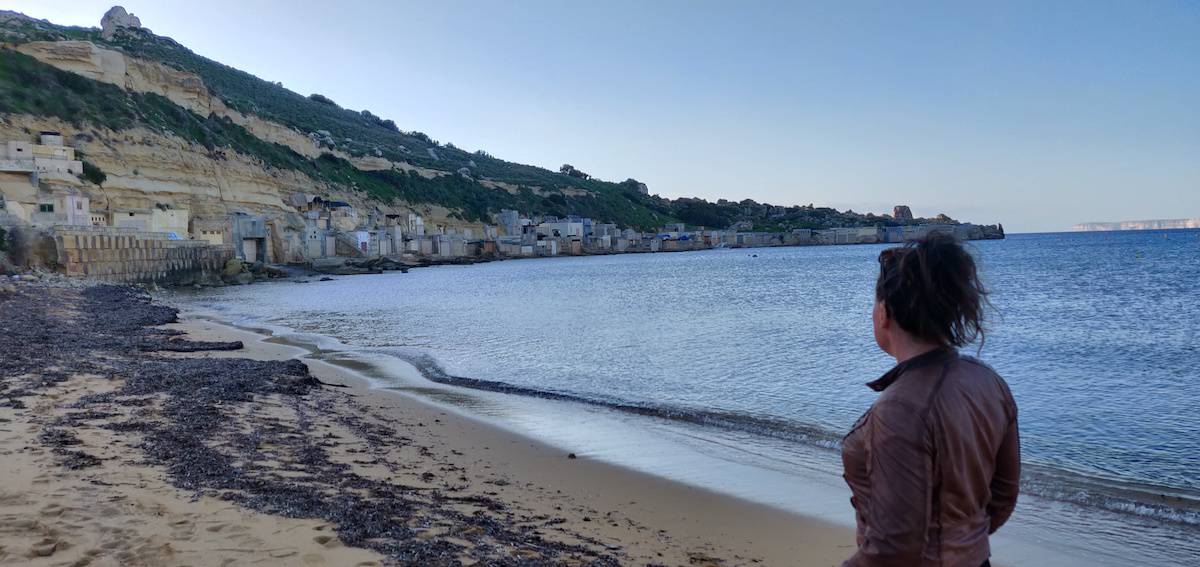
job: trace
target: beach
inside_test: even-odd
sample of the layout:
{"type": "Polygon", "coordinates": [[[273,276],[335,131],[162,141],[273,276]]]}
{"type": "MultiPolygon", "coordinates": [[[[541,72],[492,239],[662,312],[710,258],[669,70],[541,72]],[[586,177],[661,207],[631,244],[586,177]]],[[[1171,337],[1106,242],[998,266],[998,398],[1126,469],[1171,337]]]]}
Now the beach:
{"type": "Polygon", "coordinates": [[[835,565],[853,552],[853,530],[579,456],[402,394],[375,389],[353,371],[316,360],[297,361],[303,350],[207,320],[177,320],[176,312],[127,287],[60,288],[24,286],[0,299],[4,353],[0,417],[0,565],[218,565],[251,564],[356,565],[398,564],[727,565],[835,565]]]}
{"type": "MultiPolygon", "coordinates": [[[[839,432],[872,401],[862,382],[888,366],[860,330],[856,289],[838,289],[838,281],[869,281],[870,246],[759,251],[757,258],[738,251],[501,262],[319,280],[301,277],[247,286],[162,290],[151,297],[133,288],[91,287],[70,278],[18,283],[0,299],[0,564],[334,564],[836,565],[853,552],[853,517],[838,458],[839,432]],[[614,275],[631,284],[608,286],[614,275]]],[[[1190,393],[1170,379],[1190,372],[1186,324],[1192,278],[1164,297],[1110,289],[1091,297],[1125,293],[1126,321],[1159,338],[1145,357],[1080,316],[1098,312],[1055,301],[1050,285],[1109,285],[1088,276],[1057,283],[1047,274],[1097,268],[1071,251],[1083,246],[1123,270],[1123,282],[1154,282],[1189,251],[1187,240],[1127,234],[1018,237],[983,251],[1005,325],[989,338],[986,356],[1014,386],[1022,414],[1024,472],[1017,512],[991,541],[995,566],[1189,564],[1196,551],[1196,499],[1190,486],[1194,439],[1186,434],[1190,393]],[[1152,454],[1137,441],[1149,427],[1160,440],[1152,454]],[[1047,309],[1079,324],[1043,324],[1047,309]],[[1088,474],[1090,464],[1120,472],[1120,476],[1088,474]],[[1155,388],[1122,388],[1131,375],[1155,388]],[[1090,404],[1067,403],[1085,392],[1090,404]]]]}

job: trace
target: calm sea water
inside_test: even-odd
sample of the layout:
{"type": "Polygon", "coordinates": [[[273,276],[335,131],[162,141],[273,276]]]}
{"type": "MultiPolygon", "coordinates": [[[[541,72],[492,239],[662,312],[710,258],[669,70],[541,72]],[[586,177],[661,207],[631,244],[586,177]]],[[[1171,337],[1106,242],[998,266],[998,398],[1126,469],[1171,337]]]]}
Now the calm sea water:
{"type": "MultiPolygon", "coordinates": [[[[344,348],[391,353],[417,363],[430,377],[461,377],[482,381],[484,387],[566,399],[677,423],[696,431],[732,431],[742,445],[835,447],[842,434],[876,397],[864,384],[887,370],[893,362],[874,346],[870,318],[879,245],[723,250],[688,253],[524,260],[298,284],[289,282],[222,289],[185,298],[192,307],[235,313],[241,322],[257,322],[334,338],[344,348]]],[[[1014,235],[1007,240],[972,243],[995,307],[982,357],[1007,379],[1019,404],[1028,492],[1118,515],[1114,532],[1122,532],[1120,513],[1142,526],[1169,525],[1170,538],[1195,536],[1200,513],[1200,231],[1172,231],[1014,235]]]]}

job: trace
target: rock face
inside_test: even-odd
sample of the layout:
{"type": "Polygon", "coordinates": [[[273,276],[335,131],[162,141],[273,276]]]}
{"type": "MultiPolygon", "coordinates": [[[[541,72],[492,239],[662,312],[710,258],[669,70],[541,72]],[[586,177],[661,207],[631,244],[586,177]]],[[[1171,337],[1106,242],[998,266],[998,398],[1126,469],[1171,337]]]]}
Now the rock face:
{"type": "Polygon", "coordinates": [[[104,15],[101,20],[101,36],[105,39],[110,39],[122,29],[137,28],[141,28],[141,20],[134,15],[129,13],[121,6],[113,6],[104,15]]]}
{"type": "Polygon", "coordinates": [[[0,140],[18,140],[27,138],[26,131],[52,130],[61,132],[75,148],[83,153],[107,175],[103,191],[91,196],[93,210],[111,208],[149,209],[160,203],[172,203],[188,206],[192,216],[224,215],[231,210],[242,210],[255,214],[279,214],[290,209],[285,207],[280,195],[321,187],[311,179],[297,172],[267,170],[255,159],[232,152],[217,150],[211,152],[198,145],[143,128],[137,128],[116,132],[87,127],[82,129],[59,120],[11,114],[0,126],[0,140]]]}
{"type": "MultiPolygon", "coordinates": [[[[265,120],[253,115],[246,115],[229,108],[217,97],[212,95],[199,76],[154,62],[128,57],[121,52],[97,46],[87,41],[70,41],[48,42],[39,41],[17,45],[16,50],[57,68],[95,80],[115,85],[129,91],[158,94],[202,116],[213,114],[228,118],[264,141],[285,145],[303,156],[310,158],[318,157],[325,151],[313,138],[279,124],[265,120]]],[[[351,157],[335,150],[334,155],[345,158],[351,157]]]]}
{"type": "Polygon", "coordinates": [[[893,210],[893,218],[897,220],[913,220],[913,215],[909,206],[905,205],[896,205],[893,210]]]}
{"type": "MultiPolygon", "coordinates": [[[[116,132],[43,116],[10,114],[0,117],[0,141],[29,139],[29,133],[45,130],[61,132],[68,142],[108,175],[102,189],[89,185],[82,187],[94,211],[110,209],[148,209],[163,203],[188,207],[192,220],[217,221],[236,211],[265,216],[274,227],[272,235],[284,241],[272,244],[273,261],[304,261],[303,219],[282,198],[293,193],[317,193],[328,199],[349,202],[356,210],[421,214],[429,226],[481,229],[478,225],[450,216],[454,211],[435,205],[385,204],[370,200],[365,193],[291,170],[278,170],[264,165],[261,160],[221,148],[212,149],[160,132],[138,127],[116,132]]],[[[133,92],[158,94],[202,117],[212,115],[227,118],[261,140],[286,146],[307,159],[328,153],[347,160],[361,170],[390,170],[413,171],[426,178],[456,174],[373,156],[354,157],[334,148],[322,147],[320,140],[331,137],[328,132],[306,133],[260,117],[231,109],[207,88],[199,76],[85,41],[32,41],[7,47],[54,67],[133,92]]],[[[118,7],[105,16],[113,33],[140,23],[118,7]]]]}

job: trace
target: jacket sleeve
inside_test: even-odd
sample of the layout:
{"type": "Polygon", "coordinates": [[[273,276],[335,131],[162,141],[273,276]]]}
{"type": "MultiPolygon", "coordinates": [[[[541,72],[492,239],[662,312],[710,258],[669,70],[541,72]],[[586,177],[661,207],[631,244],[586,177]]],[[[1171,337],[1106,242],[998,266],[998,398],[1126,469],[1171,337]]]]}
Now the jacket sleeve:
{"type": "Polygon", "coordinates": [[[1016,407],[1013,403],[1012,415],[1004,438],[997,453],[995,469],[990,486],[990,500],[987,506],[987,510],[990,520],[989,534],[996,532],[1008,519],[1014,510],[1018,495],[1021,469],[1019,433],[1016,416],[1016,407]]]}
{"type": "Polygon", "coordinates": [[[866,507],[863,541],[855,555],[844,563],[842,567],[879,567],[920,565],[925,546],[932,505],[933,451],[932,436],[921,414],[908,405],[880,400],[872,410],[868,434],[870,494],[866,507]]]}

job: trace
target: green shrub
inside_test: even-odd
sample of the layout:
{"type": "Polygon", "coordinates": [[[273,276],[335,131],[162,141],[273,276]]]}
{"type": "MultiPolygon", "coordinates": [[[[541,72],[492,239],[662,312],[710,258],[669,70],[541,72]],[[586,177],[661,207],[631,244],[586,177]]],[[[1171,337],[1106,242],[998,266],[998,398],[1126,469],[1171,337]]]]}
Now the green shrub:
{"type": "Polygon", "coordinates": [[[83,167],[83,171],[80,177],[85,180],[99,186],[103,184],[107,179],[106,174],[97,166],[86,160],[82,160],[83,167]]]}
{"type": "Polygon", "coordinates": [[[327,97],[320,94],[315,93],[308,96],[309,99],[315,102],[337,108],[341,108],[337,103],[327,97]]]}

